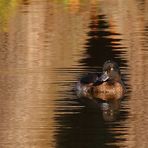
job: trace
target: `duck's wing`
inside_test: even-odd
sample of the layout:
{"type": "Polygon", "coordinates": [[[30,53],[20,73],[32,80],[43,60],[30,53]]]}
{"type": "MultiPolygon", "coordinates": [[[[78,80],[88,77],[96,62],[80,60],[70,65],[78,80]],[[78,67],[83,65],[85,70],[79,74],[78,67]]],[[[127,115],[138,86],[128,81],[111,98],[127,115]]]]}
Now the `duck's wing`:
{"type": "Polygon", "coordinates": [[[98,73],[88,73],[88,74],[80,79],[80,82],[84,84],[94,83],[98,81],[99,78],[98,73]]]}

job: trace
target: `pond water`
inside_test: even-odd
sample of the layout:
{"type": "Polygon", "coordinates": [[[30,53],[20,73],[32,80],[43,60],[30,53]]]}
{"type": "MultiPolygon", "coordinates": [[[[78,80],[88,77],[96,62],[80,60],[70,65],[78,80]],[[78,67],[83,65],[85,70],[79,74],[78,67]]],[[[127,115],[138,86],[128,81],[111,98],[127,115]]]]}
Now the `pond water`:
{"type": "MultiPolygon", "coordinates": [[[[148,82],[147,84],[148,72],[148,1],[141,0],[137,1],[133,0],[129,1],[119,0],[121,1],[112,0],[108,1],[96,0],[88,0],[84,1],[78,0],[20,0],[10,0],[6,2],[0,0],[0,98],[0,147],[3,148],[91,148],[147,148],[148,142],[148,90],[148,82]],[[100,107],[94,106],[93,102],[89,100],[87,102],[79,100],[75,92],[75,84],[81,77],[89,72],[102,71],[102,64],[109,59],[115,60],[119,64],[127,90],[125,97],[119,102],[109,104],[118,114],[114,121],[109,121],[100,107]]],[[[107,104],[101,104],[103,107],[107,104]]]]}

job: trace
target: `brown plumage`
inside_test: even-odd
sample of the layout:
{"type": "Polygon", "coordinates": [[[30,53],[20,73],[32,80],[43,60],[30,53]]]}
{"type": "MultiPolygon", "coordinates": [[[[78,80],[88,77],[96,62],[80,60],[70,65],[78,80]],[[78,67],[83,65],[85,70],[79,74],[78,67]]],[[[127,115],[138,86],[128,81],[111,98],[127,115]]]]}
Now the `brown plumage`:
{"type": "Polygon", "coordinates": [[[107,82],[102,83],[101,85],[93,86],[92,89],[92,95],[96,98],[100,98],[104,100],[113,99],[117,99],[121,98],[124,94],[124,89],[121,83],[117,82],[112,83],[114,84],[110,84],[107,82]]]}
{"type": "Polygon", "coordinates": [[[104,99],[102,100],[117,99],[122,98],[125,92],[125,88],[121,78],[120,70],[118,66],[115,62],[111,61],[106,61],[104,65],[103,66],[103,72],[101,76],[101,80],[103,81],[102,84],[92,86],[92,91],[91,91],[93,96],[99,98],[104,99]]]}
{"type": "Polygon", "coordinates": [[[103,66],[103,71],[100,77],[99,75],[98,78],[91,80],[93,81],[89,80],[89,82],[87,84],[79,82],[79,89],[84,96],[90,96],[91,94],[91,97],[98,98],[105,100],[115,99],[119,99],[123,97],[125,93],[125,87],[123,82],[122,82],[120,70],[118,66],[115,62],[111,61],[106,61],[103,66]],[[85,92],[83,91],[84,86],[85,88],[85,92]]]}

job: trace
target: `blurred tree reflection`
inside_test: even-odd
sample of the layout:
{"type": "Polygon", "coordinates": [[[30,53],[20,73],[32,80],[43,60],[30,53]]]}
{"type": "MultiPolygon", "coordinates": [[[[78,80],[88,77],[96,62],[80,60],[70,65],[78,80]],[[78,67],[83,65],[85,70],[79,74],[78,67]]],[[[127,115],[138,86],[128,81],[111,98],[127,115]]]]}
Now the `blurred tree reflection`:
{"type": "Polygon", "coordinates": [[[0,30],[7,31],[7,25],[6,25],[8,22],[9,17],[12,16],[12,12],[14,12],[14,10],[15,10],[17,6],[20,1],[21,0],[0,0],[0,26],[1,26],[0,30]]]}

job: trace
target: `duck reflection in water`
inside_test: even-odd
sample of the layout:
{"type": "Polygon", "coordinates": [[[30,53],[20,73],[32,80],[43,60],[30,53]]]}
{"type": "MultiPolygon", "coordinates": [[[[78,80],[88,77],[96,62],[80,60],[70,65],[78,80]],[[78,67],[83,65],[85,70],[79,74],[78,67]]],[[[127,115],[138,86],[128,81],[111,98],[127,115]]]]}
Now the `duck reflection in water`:
{"type": "Polygon", "coordinates": [[[81,97],[80,99],[79,97],[80,102],[86,106],[88,107],[86,108],[93,110],[91,111],[100,112],[102,117],[103,117],[103,120],[108,121],[115,121],[119,115],[120,111],[121,101],[121,99],[117,99],[103,100],[99,98],[90,98],[92,99],[85,97],[81,97]]]}
{"type": "Polygon", "coordinates": [[[103,116],[105,120],[113,120],[115,115],[116,115],[120,107],[120,101],[123,97],[126,91],[125,88],[124,84],[122,80],[120,70],[118,64],[113,61],[112,61],[109,60],[104,63],[102,73],[90,73],[82,78],[80,80],[76,85],[76,92],[78,97],[81,98],[87,98],[96,102],[98,101],[96,100],[102,100],[101,106],[99,105],[100,108],[103,112],[103,116]]]}
{"type": "Polygon", "coordinates": [[[105,121],[112,121],[116,120],[117,117],[119,113],[120,109],[120,101],[122,100],[118,99],[116,100],[110,100],[106,102],[102,102],[101,105],[101,107],[103,118],[105,121]]]}

